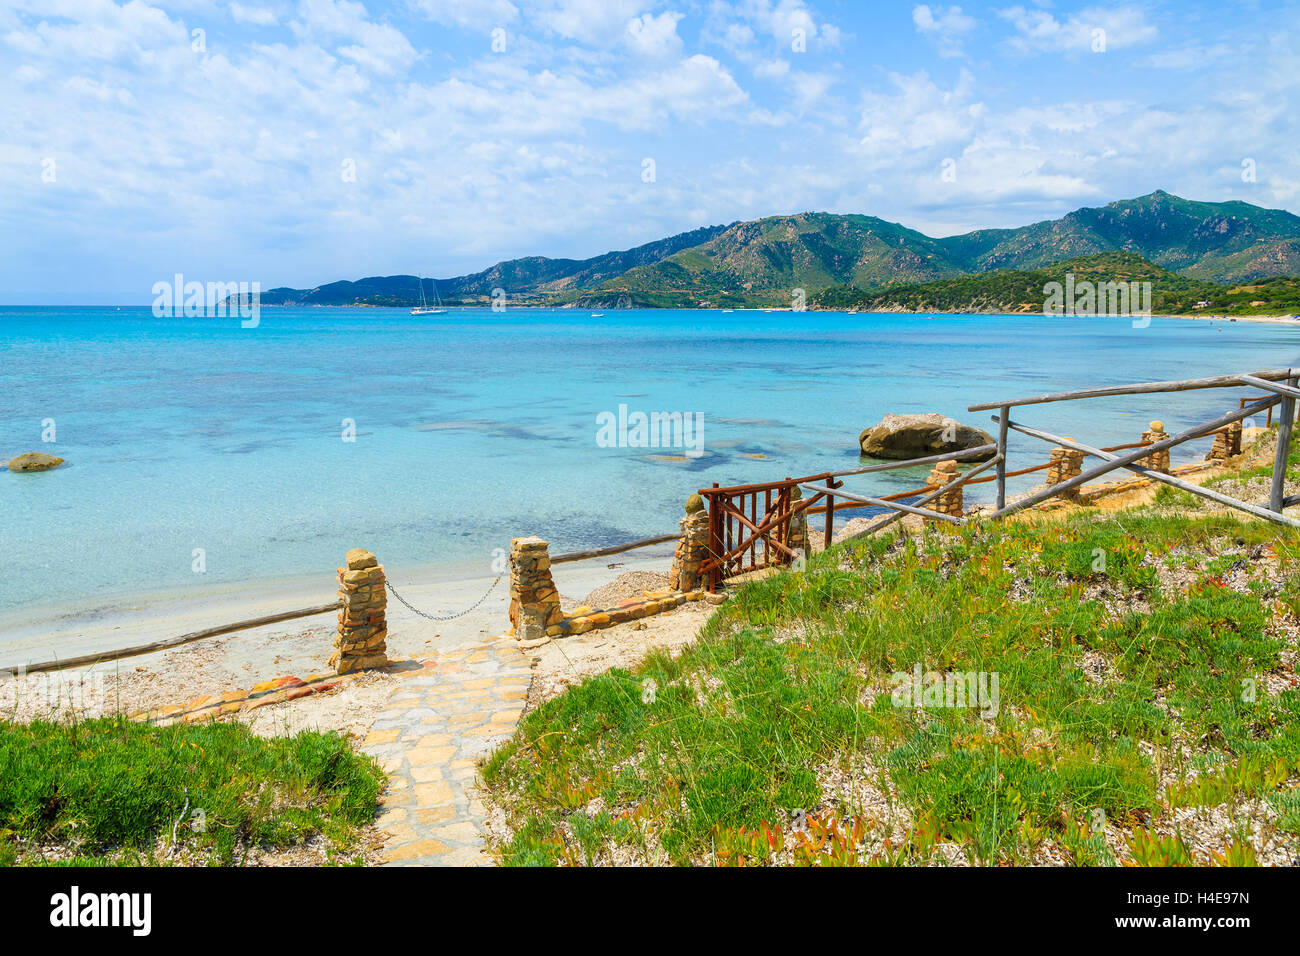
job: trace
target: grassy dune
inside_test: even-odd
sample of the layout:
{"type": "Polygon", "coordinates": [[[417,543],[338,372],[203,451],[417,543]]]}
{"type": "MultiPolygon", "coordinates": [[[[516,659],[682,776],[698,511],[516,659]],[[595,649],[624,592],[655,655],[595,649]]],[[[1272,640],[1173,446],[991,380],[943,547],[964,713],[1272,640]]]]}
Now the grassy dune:
{"type": "Polygon", "coordinates": [[[1224,515],[1183,516],[1159,505],[1104,515],[1085,512],[1048,524],[988,523],[838,546],[813,558],[804,573],[785,573],[746,585],[708,622],[698,642],[675,659],[656,652],[634,672],[612,671],[571,689],[531,714],[485,769],[485,780],[514,828],[503,857],[511,864],[687,863],[942,864],[1058,863],[1079,865],[1286,862],[1300,855],[1300,702],[1295,676],[1300,534],[1224,515]],[[896,706],[891,675],[919,666],[924,672],[996,672],[1001,703],[994,717],[975,707],[896,706]]]}
{"type": "Polygon", "coordinates": [[[260,738],[240,724],[152,727],[117,717],[74,722],[0,723],[0,864],[163,865],[174,862],[226,864],[237,862],[250,849],[281,850],[299,847],[320,834],[330,842],[332,859],[344,863],[359,827],[371,821],[385,776],[372,759],[354,753],[343,736],[304,731],[288,738],[260,738]]]}

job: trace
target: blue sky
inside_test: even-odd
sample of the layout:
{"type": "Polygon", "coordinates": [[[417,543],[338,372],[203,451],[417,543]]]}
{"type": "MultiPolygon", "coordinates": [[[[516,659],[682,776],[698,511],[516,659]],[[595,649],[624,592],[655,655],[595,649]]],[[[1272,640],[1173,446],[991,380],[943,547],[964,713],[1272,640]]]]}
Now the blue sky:
{"type": "Polygon", "coordinates": [[[149,303],[153,283],[181,271],[189,279],[308,287],[336,279],[395,273],[462,274],[520,254],[585,257],[708,224],[807,210],[874,214],[936,235],[1029,222],[1161,188],[1198,200],[1238,199],[1300,212],[1300,4],[1289,2],[992,3],[934,4],[789,0],[180,0],[0,0],[0,303],[149,303]]]}

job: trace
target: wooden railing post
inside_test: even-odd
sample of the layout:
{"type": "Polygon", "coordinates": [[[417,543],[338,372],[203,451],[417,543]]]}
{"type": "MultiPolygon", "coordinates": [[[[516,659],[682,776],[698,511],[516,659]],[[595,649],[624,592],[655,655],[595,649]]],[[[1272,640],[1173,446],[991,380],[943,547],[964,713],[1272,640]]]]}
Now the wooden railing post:
{"type": "MultiPolygon", "coordinates": [[[[826,507],[824,529],[824,541],[823,550],[827,550],[831,547],[833,536],[834,504],[834,496],[828,493],[826,496],[826,507]]],[[[837,484],[834,479],[828,479],[827,484],[827,488],[835,488],[837,484]]]]}
{"type": "MultiPolygon", "coordinates": [[[[790,538],[791,524],[790,512],[794,506],[793,502],[792,487],[787,484],[782,490],[782,496],[781,501],[784,507],[782,512],[785,516],[781,523],[778,538],[781,544],[788,546],[790,538]]],[[[788,483],[792,480],[790,476],[786,476],[784,480],[788,483]]]]}
{"type": "MultiPolygon", "coordinates": [[[[1287,396],[1282,399],[1279,414],[1279,427],[1272,478],[1269,507],[1271,511],[1281,514],[1284,507],[1285,483],[1291,436],[1295,419],[1296,402],[1293,397],[1287,396]]],[[[1287,378],[1287,384],[1294,387],[1297,382],[1297,377],[1287,378]]]]}
{"type": "MultiPolygon", "coordinates": [[[[720,522],[721,518],[717,495],[709,496],[709,554],[715,561],[709,572],[708,583],[708,589],[711,593],[716,592],[721,578],[721,567],[719,561],[724,552],[722,547],[720,522]]],[[[711,486],[715,489],[719,487],[718,481],[711,486]]]]}
{"type": "Polygon", "coordinates": [[[996,486],[996,511],[1000,511],[1005,507],[1006,499],[1005,487],[1006,483],[1006,458],[1009,412],[1009,406],[1004,405],[999,407],[999,429],[997,445],[996,486]]]}

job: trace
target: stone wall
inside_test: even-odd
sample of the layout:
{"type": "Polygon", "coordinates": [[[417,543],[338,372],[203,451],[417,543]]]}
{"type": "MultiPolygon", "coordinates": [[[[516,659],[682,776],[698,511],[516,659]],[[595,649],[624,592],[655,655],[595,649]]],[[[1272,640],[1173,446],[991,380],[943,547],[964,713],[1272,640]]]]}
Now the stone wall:
{"type": "Polygon", "coordinates": [[[347,553],[346,560],[347,568],[338,568],[339,598],[343,606],[338,615],[338,627],[329,664],[339,674],[387,665],[386,646],[386,609],[385,572],[372,553],[357,547],[347,553]]]}
{"type": "Polygon", "coordinates": [[[558,592],[551,576],[548,542],[536,537],[512,538],[509,561],[510,583],[509,617],[514,635],[521,641],[539,640],[548,634],[560,633],[556,629],[563,618],[558,592]]]}
{"type": "MultiPolygon", "coordinates": [[[[952,490],[939,495],[924,507],[939,513],[959,517],[963,516],[963,488],[960,486],[952,490]]],[[[937,463],[927,479],[927,486],[943,486],[955,480],[959,475],[956,461],[949,460],[937,463]]]]}
{"type": "Polygon", "coordinates": [[[1205,460],[1210,461],[1222,461],[1240,454],[1242,449],[1243,426],[1241,420],[1230,424],[1216,433],[1213,445],[1205,460]]]}
{"type": "Polygon", "coordinates": [[[686,502],[686,515],[679,523],[682,533],[677,545],[669,575],[669,586],[676,591],[693,591],[701,586],[700,566],[708,554],[709,517],[700,495],[692,494],[686,502]]]}
{"type": "MultiPolygon", "coordinates": [[[[1049,455],[1050,466],[1047,471],[1046,485],[1053,487],[1081,474],[1085,452],[1054,446],[1049,455]]],[[[1064,499],[1077,499],[1081,493],[1078,485],[1061,493],[1060,497],[1064,499]]]]}
{"type": "MultiPolygon", "coordinates": [[[[1169,449],[1165,449],[1138,460],[1137,464],[1152,470],[1166,473],[1170,472],[1171,461],[1169,449]]],[[[1149,430],[1143,433],[1141,441],[1143,445],[1150,445],[1170,437],[1164,430],[1162,421],[1151,421],[1149,430]]]]}
{"type": "Polygon", "coordinates": [[[548,629],[549,636],[565,636],[576,635],[672,610],[688,602],[703,600],[707,596],[700,589],[688,592],[667,592],[645,591],[642,598],[622,601],[610,608],[594,609],[583,607],[577,608],[572,616],[563,618],[558,625],[548,629]]]}
{"type": "MultiPolygon", "coordinates": [[[[810,543],[809,537],[807,514],[806,509],[791,517],[787,546],[798,555],[808,556],[810,543]]],[[[802,499],[802,490],[796,485],[791,488],[791,499],[792,507],[797,507],[802,499]]]]}

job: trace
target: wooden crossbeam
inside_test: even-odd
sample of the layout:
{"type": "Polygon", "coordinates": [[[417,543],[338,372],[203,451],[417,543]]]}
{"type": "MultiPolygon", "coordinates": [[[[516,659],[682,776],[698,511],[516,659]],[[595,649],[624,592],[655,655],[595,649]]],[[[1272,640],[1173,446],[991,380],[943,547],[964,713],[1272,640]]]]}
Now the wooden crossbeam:
{"type": "MultiPolygon", "coordinates": [[[[959,487],[970,481],[979,473],[998,464],[1003,460],[1000,454],[945,485],[931,492],[916,503],[917,507],[923,505],[943,494],[959,487]]],[[[904,513],[900,511],[895,511],[845,540],[853,540],[865,537],[878,531],[897,521],[902,519],[904,513]]]]}
{"type": "MultiPolygon", "coordinates": [[[[959,525],[964,524],[964,519],[895,501],[887,501],[883,499],[858,495],[846,492],[841,489],[834,492],[838,496],[862,503],[889,509],[893,509],[959,525]]],[[[825,490],[813,485],[800,485],[808,490],[825,492],[825,490]]]]}
{"type": "MultiPolygon", "coordinates": [[[[1163,440],[1129,452],[1122,456],[1106,456],[1102,463],[1069,479],[1006,505],[993,514],[991,518],[1001,518],[1034,505],[1044,500],[1081,485],[1118,468],[1127,466],[1140,459],[1149,457],[1154,453],[1211,433],[1222,426],[1249,416],[1283,400],[1278,396],[1239,411],[1226,414],[1163,440]]],[[[995,422],[1000,416],[993,416],[995,422]]]]}
{"type": "MultiPolygon", "coordinates": [[[[1087,398],[1183,391],[1201,389],[1241,386],[1241,374],[1235,374],[1199,379],[1153,382],[1101,387],[1048,394],[1018,399],[973,404],[967,407],[970,412],[1031,404],[1037,404],[1087,398]]],[[[1253,377],[1269,381],[1286,380],[1296,373],[1293,369],[1280,370],[1268,370],[1256,372],[1253,377]]]]}
{"type": "MultiPolygon", "coordinates": [[[[738,509],[733,506],[730,501],[726,499],[719,501],[719,506],[724,514],[731,514],[755,533],[743,540],[722,558],[724,562],[750,548],[750,543],[760,539],[793,557],[794,552],[762,528],[767,528],[768,522],[761,528],[753,523],[738,509]]],[[[786,516],[793,516],[793,511],[785,515],[779,514],[772,516],[772,520],[778,523],[786,516]]]]}
{"type": "MultiPolygon", "coordinates": [[[[1262,507],[1245,502],[1167,474],[1131,463],[1123,466],[1135,473],[1267,520],[1300,528],[1300,521],[1262,507]]],[[[1021,433],[1089,454],[1111,462],[1115,461],[1120,457],[1090,446],[1008,420],[1009,427],[1021,433]]]]}

